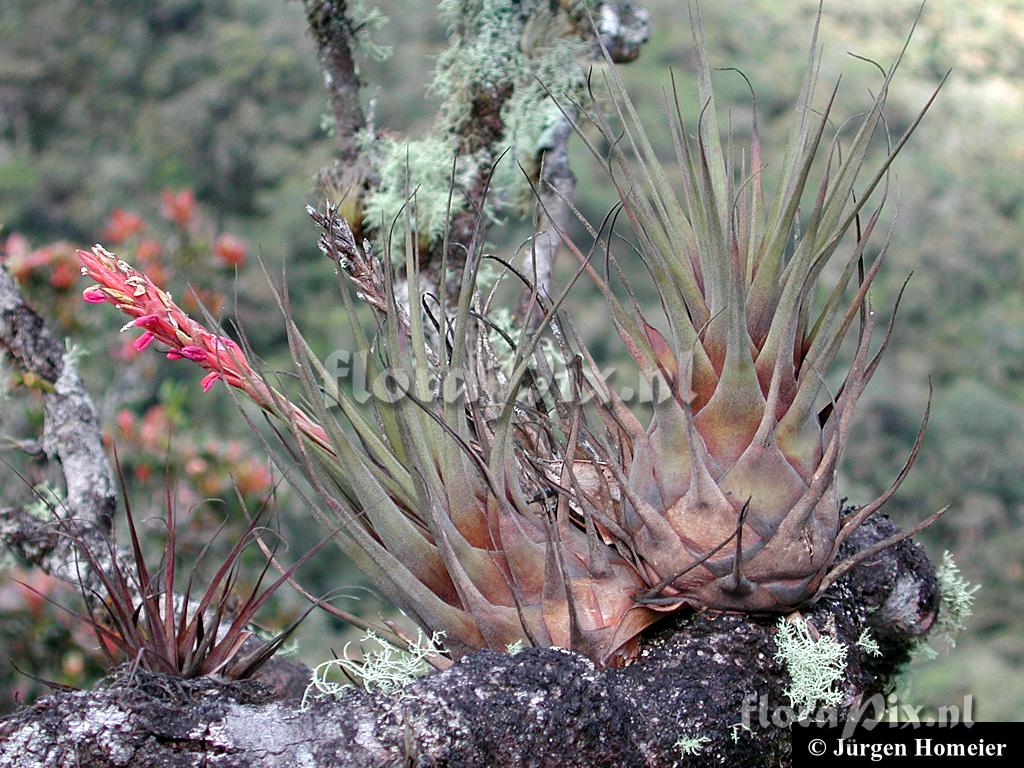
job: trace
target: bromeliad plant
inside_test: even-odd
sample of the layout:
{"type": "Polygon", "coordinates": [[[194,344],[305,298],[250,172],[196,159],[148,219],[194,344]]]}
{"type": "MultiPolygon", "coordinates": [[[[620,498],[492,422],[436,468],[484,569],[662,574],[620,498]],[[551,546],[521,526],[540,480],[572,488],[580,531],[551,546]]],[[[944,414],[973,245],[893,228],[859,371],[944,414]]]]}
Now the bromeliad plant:
{"type": "MultiPolygon", "coordinates": [[[[883,115],[887,95],[907,45],[887,71],[867,112],[842,124],[830,142],[816,190],[808,182],[829,123],[836,88],[820,113],[812,106],[820,63],[816,23],[801,93],[774,195],[766,198],[755,100],[750,154],[737,160],[731,141],[724,149],[719,134],[698,6],[694,37],[701,108],[695,136],[688,134],[675,92],[666,101],[680,182],[678,192],[660,163],[615,69],[610,69],[610,93],[616,125],[598,110],[593,118],[612,151],[607,158],[588,140],[588,148],[608,166],[637,240],[638,252],[653,276],[667,320],[667,336],[617,302],[606,280],[598,280],[609,302],[613,320],[641,370],[661,394],[650,427],[635,443],[628,484],[631,493],[618,518],[641,562],[651,601],[750,611],[790,609],[817,594],[852,563],[828,574],[842,542],[894,494],[918,454],[924,424],[905,468],[885,493],[843,520],[836,485],[837,466],[850,433],[855,405],[875,372],[893,329],[891,323],[874,354],[870,348],[875,320],[868,293],[888,250],[889,238],[869,264],[867,247],[889,193],[889,168],[937,95],[938,88],[901,138],[892,143],[883,115]],[[836,393],[829,392],[825,378],[854,322],[859,332],[851,366],[836,393]],[[822,272],[847,240],[853,241],[822,307],[815,309],[822,272]],[[886,140],[884,159],[856,189],[876,133],[886,140]],[[856,127],[846,147],[840,141],[849,123],[856,127]],[[811,200],[810,216],[801,222],[801,205],[811,200]]],[[[619,275],[623,267],[608,257],[619,275]]]]}
{"type": "Polygon", "coordinates": [[[143,331],[140,346],[159,340],[172,358],[189,358],[208,370],[204,389],[221,379],[287,426],[276,449],[281,470],[324,524],[338,529],[341,548],[428,634],[443,632],[452,655],[521,643],[575,648],[603,665],[621,664],[636,653],[638,634],[663,612],[682,607],[784,612],[812,598],[856,561],[834,562],[841,543],[897,490],[920,444],[889,491],[843,519],[834,479],[857,400],[875,371],[889,334],[871,354],[873,315],[867,295],[887,248],[868,263],[867,244],[882,212],[890,164],[919,120],[891,146],[862,189],[854,191],[876,134],[886,135],[882,108],[899,60],[891,67],[847,147],[832,139],[810,217],[800,228],[800,208],[829,117],[812,109],[818,65],[816,33],[776,193],[765,201],[756,114],[749,163],[721,145],[699,19],[695,33],[702,107],[695,138],[689,137],[676,104],[669,101],[681,193],[660,163],[613,68],[609,79],[613,116],[590,112],[612,149],[608,158],[580,131],[594,155],[607,164],[638,242],[636,252],[655,279],[668,324],[666,336],[642,315],[634,298],[621,303],[609,279],[627,270],[612,252],[614,215],[602,225],[588,254],[568,244],[581,261],[577,275],[555,300],[532,291],[545,319],[516,342],[510,368],[491,348],[495,330],[476,280],[484,259],[479,241],[466,254],[458,306],[426,294],[417,275],[417,235],[404,217],[407,300],[399,303],[392,288],[389,254],[378,260],[331,208],[310,213],[321,227],[320,248],[336,267],[347,317],[376,396],[368,413],[331,377],[296,328],[286,291],[278,295],[305,400],[297,406],[257,368],[248,352],[185,316],[163,291],[100,247],[81,255],[84,271],[99,284],[86,290],[87,301],[114,303],[143,331]],[[604,382],[562,305],[575,280],[587,272],[604,292],[612,320],[658,399],[647,429],[604,382]],[[823,380],[853,324],[859,327],[853,362],[838,392],[830,395],[823,380]],[[569,398],[552,391],[550,363],[540,352],[543,339],[551,339],[570,371],[569,398]],[[822,307],[815,313],[816,288],[825,267],[849,238],[853,244],[822,307]],[[357,310],[361,301],[376,312],[376,333],[368,333],[357,310]],[[592,265],[597,253],[605,259],[604,276],[592,265]],[[870,202],[875,207],[862,225],[860,216],[870,202]]]}
{"type": "Polygon", "coordinates": [[[100,588],[95,590],[80,581],[87,613],[75,613],[22,581],[24,587],[91,627],[110,665],[126,661],[148,671],[184,678],[214,675],[233,680],[250,677],[280,649],[310,611],[303,613],[282,631],[256,640],[252,625],[258,611],[328,539],[319,542],[268,586],[264,585],[272,560],[271,556],[244,598],[237,591],[244,550],[256,539],[265,504],[253,515],[243,534],[220,560],[213,575],[201,591],[194,591],[197,565],[218,535],[213,535],[191,568],[182,593],[175,593],[178,558],[177,516],[168,490],[164,545],[159,565],[150,567],[129,501],[124,502],[132,551],[123,559],[109,540],[105,551],[96,551],[62,507],[40,496],[55,519],[60,533],[68,537],[85,566],[96,576],[100,588]]]}

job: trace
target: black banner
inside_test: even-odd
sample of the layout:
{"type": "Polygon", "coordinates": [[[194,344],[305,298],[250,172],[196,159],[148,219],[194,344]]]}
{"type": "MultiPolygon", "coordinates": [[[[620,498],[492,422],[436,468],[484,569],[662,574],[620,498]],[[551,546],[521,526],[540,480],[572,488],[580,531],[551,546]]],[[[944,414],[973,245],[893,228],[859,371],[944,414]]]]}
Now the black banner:
{"type": "Polygon", "coordinates": [[[860,726],[854,729],[794,725],[792,729],[793,741],[793,768],[813,768],[886,765],[914,765],[942,768],[949,766],[987,766],[1020,765],[1024,759],[1024,729],[1017,723],[976,723],[970,724],[917,723],[913,724],[878,724],[871,728],[860,726]]]}

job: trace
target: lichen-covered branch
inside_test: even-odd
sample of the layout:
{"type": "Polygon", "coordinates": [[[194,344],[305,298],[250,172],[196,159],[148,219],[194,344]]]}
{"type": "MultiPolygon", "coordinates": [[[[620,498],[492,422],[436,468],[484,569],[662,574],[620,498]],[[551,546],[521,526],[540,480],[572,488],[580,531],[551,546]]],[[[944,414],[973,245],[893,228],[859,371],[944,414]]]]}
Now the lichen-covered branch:
{"type": "MultiPolygon", "coordinates": [[[[526,272],[536,272],[540,290],[545,290],[561,238],[556,234],[572,222],[565,201],[571,199],[574,184],[565,147],[572,131],[547,91],[564,98],[583,87],[585,62],[602,58],[602,44],[614,62],[635,60],[651,29],[647,11],[633,0],[582,2],[571,0],[450,0],[441,4],[440,13],[448,26],[449,44],[439,57],[431,88],[438,114],[428,135],[415,139],[377,138],[366,131],[366,119],[359,101],[360,84],[355,59],[365,8],[343,0],[306,0],[306,13],[324,73],[338,147],[337,162],[321,174],[321,190],[351,224],[359,244],[364,233],[375,236],[378,248],[388,242],[391,224],[402,210],[411,210],[419,241],[420,269],[428,283],[439,287],[444,235],[448,236],[449,293],[457,293],[459,271],[473,240],[482,243],[494,209],[522,214],[534,207],[522,171],[529,175],[543,200],[535,265],[527,264],[526,272]],[[449,209],[448,193],[454,159],[456,190],[449,209]],[[409,193],[415,192],[415,202],[407,207],[409,193]]],[[[401,226],[390,248],[395,259],[405,247],[401,226]]]]}
{"type": "MultiPolygon", "coordinates": [[[[582,656],[557,649],[528,649],[513,655],[486,651],[469,655],[448,670],[407,685],[402,696],[373,696],[353,687],[337,698],[319,699],[305,712],[294,702],[268,701],[257,684],[221,686],[211,681],[186,684],[148,675],[85,692],[57,694],[0,722],[0,768],[70,765],[88,766],[352,766],[446,765],[487,768],[527,765],[592,768],[642,766],[776,766],[789,764],[789,732],[758,723],[758,699],[765,696],[769,707],[787,705],[791,672],[777,657],[777,618],[707,612],[670,619],[647,640],[641,657],[627,668],[600,672],[582,656]],[[744,701],[752,715],[749,731],[743,724],[744,701]]],[[[905,541],[853,570],[796,620],[805,621],[846,649],[845,671],[836,682],[841,713],[858,698],[888,691],[897,672],[934,621],[939,601],[934,571],[919,546],[905,541]],[[867,629],[881,655],[861,647],[867,629]]],[[[896,526],[881,518],[869,522],[844,545],[848,555],[892,534],[896,526]]]]}
{"type": "Polygon", "coordinates": [[[348,0],[305,0],[304,4],[309,27],[316,46],[322,70],[333,122],[339,162],[343,164],[353,163],[359,159],[358,135],[365,127],[365,116],[360,99],[361,84],[355,61],[355,41],[358,31],[348,0]]]}
{"type": "MultiPolygon", "coordinates": [[[[571,205],[575,190],[575,178],[569,163],[568,143],[574,129],[568,117],[559,112],[554,122],[541,135],[535,146],[535,167],[540,169],[536,187],[538,199],[538,226],[533,248],[524,270],[536,291],[542,294],[549,290],[555,261],[562,243],[562,234],[568,231],[573,221],[571,205]]],[[[631,0],[601,3],[591,9],[587,4],[565,0],[563,4],[572,23],[584,40],[589,40],[589,58],[600,61],[605,55],[617,64],[635,60],[650,34],[650,21],[647,9],[631,0]]],[[[542,316],[532,295],[533,289],[523,289],[516,311],[516,318],[529,325],[538,322],[542,316]]],[[[573,105],[561,104],[561,109],[573,111],[573,105]]]]}
{"type": "MultiPolygon", "coordinates": [[[[0,265],[0,348],[8,353],[15,365],[43,381],[44,423],[41,445],[48,458],[58,461],[65,479],[66,500],[63,506],[67,524],[83,544],[100,557],[110,552],[112,518],[116,503],[115,486],[102,442],[102,435],[93,405],[68,351],[47,329],[41,317],[27,305],[17,285],[7,270],[0,265]]],[[[54,520],[42,521],[24,506],[0,510],[0,541],[21,557],[47,572],[75,583],[81,577],[93,588],[92,576],[79,558],[70,538],[58,532],[54,520]]]]}
{"type": "MultiPolygon", "coordinates": [[[[542,295],[549,290],[556,258],[562,243],[562,236],[574,222],[571,206],[575,190],[575,179],[569,162],[568,145],[573,129],[568,117],[559,113],[552,124],[543,132],[536,143],[534,165],[540,170],[536,186],[538,209],[537,233],[524,270],[534,287],[522,290],[515,316],[523,323],[534,324],[542,318],[538,304],[532,297],[534,289],[542,295]]],[[[635,60],[650,34],[650,19],[646,8],[630,0],[601,3],[592,10],[587,4],[565,0],[563,4],[573,24],[585,40],[590,40],[590,59],[599,60],[606,54],[614,63],[625,63],[635,60]]],[[[567,103],[560,108],[571,111],[575,108],[567,103]]]]}

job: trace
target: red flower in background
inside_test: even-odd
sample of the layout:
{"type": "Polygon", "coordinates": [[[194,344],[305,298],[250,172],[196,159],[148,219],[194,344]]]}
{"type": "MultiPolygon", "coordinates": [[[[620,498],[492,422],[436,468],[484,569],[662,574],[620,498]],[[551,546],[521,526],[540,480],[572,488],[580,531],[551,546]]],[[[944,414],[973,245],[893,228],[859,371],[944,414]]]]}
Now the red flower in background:
{"type": "Polygon", "coordinates": [[[20,282],[24,281],[31,273],[33,269],[28,260],[30,249],[29,241],[22,235],[16,232],[8,236],[0,249],[0,263],[5,264],[14,278],[20,282]]]}
{"type": "Polygon", "coordinates": [[[137,214],[117,207],[111,213],[103,232],[103,238],[117,244],[121,244],[142,231],[146,227],[143,219],[137,214]]]}
{"type": "Polygon", "coordinates": [[[61,260],[54,264],[49,277],[50,284],[55,288],[59,290],[65,290],[71,287],[77,280],[79,275],[75,264],[67,260],[61,260]]]}
{"type": "Polygon", "coordinates": [[[163,251],[163,247],[160,242],[151,238],[145,238],[140,241],[136,247],[135,253],[136,259],[141,265],[148,265],[156,262],[156,261],[163,251]]]}
{"type": "Polygon", "coordinates": [[[264,493],[272,487],[273,479],[270,468],[265,464],[251,459],[247,459],[234,468],[235,480],[241,493],[247,496],[253,496],[264,493]]]}
{"type": "Polygon", "coordinates": [[[190,312],[196,313],[204,310],[215,316],[219,314],[223,308],[225,303],[225,299],[224,295],[218,292],[196,287],[192,287],[185,295],[182,299],[182,304],[185,309],[190,312]]]}
{"type": "Polygon", "coordinates": [[[154,284],[161,287],[168,284],[170,276],[170,271],[162,259],[164,249],[161,243],[151,238],[144,238],[137,245],[135,251],[135,259],[141,270],[147,274],[154,284]]]}
{"type": "Polygon", "coordinates": [[[26,282],[36,273],[42,274],[54,289],[65,290],[77,281],[78,261],[74,253],[74,246],[64,241],[60,241],[35,249],[31,248],[28,239],[17,233],[11,233],[0,248],[0,263],[4,263],[17,281],[26,282]]]}
{"type": "Polygon", "coordinates": [[[185,189],[176,192],[167,188],[161,194],[161,213],[167,219],[183,229],[188,228],[192,222],[195,214],[195,193],[190,189],[185,189]]]}
{"type": "Polygon", "coordinates": [[[144,482],[154,475],[166,474],[166,467],[181,467],[189,485],[174,486],[180,504],[192,504],[201,496],[228,498],[235,488],[247,497],[255,497],[268,491],[274,482],[271,470],[266,464],[250,456],[239,441],[208,440],[201,444],[191,440],[174,441],[171,437],[177,420],[169,414],[163,405],[153,405],[140,417],[125,407],[116,414],[114,428],[103,436],[108,446],[117,443],[121,449],[123,467],[139,480],[144,482]]]}
{"type": "Polygon", "coordinates": [[[213,247],[214,254],[218,257],[225,266],[241,266],[245,261],[247,253],[247,249],[245,243],[239,238],[230,234],[222,234],[216,240],[213,247]]]}
{"type": "Polygon", "coordinates": [[[122,436],[129,439],[133,436],[135,429],[137,420],[135,414],[130,410],[122,408],[116,415],[115,422],[122,436]]]}

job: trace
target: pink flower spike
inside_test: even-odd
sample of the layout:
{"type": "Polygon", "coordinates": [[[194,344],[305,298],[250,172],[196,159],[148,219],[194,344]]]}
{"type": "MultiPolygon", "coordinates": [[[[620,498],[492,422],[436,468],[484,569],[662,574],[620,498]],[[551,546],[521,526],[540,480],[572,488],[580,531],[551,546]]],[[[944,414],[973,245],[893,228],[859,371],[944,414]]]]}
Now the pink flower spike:
{"type": "Polygon", "coordinates": [[[135,350],[140,352],[148,347],[155,337],[153,333],[147,330],[146,332],[142,334],[139,338],[135,340],[134,345],[135,350]]]}
{"type": "Polygon", "coordinates": [[[193,345],[188,345],[180,348],[180,355],[196,362],[202,362],[209,356],[206,350],[200,347],[193,345]]]}
{"type": "Polygon", "coordinates": [[[222,378],[220,373],[216,372],[211,372],[204,377],[201,382],[202,389],[204,393],[208,392],[216,382],[222,378]]]}
{"type": "Polygon", "coordinates": [[[93,304],[105,303],[107,300],[107,296],[99,286],[92,286],[85,289],[82,295],[85,302],[93,304]]]}

